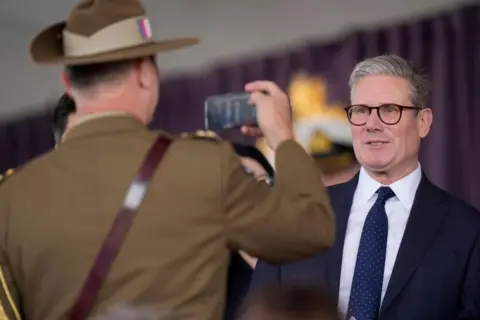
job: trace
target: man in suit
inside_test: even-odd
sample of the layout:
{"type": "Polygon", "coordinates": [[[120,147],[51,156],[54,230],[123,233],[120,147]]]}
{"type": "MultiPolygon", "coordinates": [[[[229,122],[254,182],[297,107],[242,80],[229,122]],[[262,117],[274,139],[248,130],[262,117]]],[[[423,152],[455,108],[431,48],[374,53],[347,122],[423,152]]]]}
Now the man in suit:
{"type": "MultiPolygon", "coordinates": [[[[150,304],[159,311],[183,319],[221,319],[224,307],[226,280],[230,251],[243,250],[252,255],[273,262],[288,262],[313,255],[332,246],[334,239],[334,218],[326,191],[313,161],[293,139],[288,97],[273,83],[261,80],[245,86],[257,108],[261,130],[277,154],[277,181],[273,188],[246,173],[230,144],[212,135],[193,135],[177,138],[165,132],[152,132],[147,129],[158,103],[160,82],[154,54],[195,44],[197,39],[153,40],[145,11],[138,0],[84,0],[73,9],[67,21],[47,28],[33,39],[30,49],[32,58],[38,65],[66,65],[63,77],[67,93],[74,99],[76,107],[75,123],[57,148],[31,161],[0,184],[0,239],[1,293],[10,298],[0,297],[3,309],[12,320],[20,314],[31,320],[63,319],[69,315],[119,210],[134,206],[139,197],[125,198],[126,190],[139,190],[130,186],[153,143],[160,137],[170,140],[170,145],[153,177],[129,231],[90,310],[94,313],[119,303],[150,304]]],[[[244,134],[259,134],[254,128],[242,128],[244,134]]]]}
{"type": "Polygon", "coordinates": [[[273,265],[259,261],[252,280],[252,290],[272,281],[316,283],[327,286],[338,298],[339,308],[348,319],[373,320],[480,319],[480,215],[478,211],[432,184],[422,171],[418,159],[420,142],[428,134],[432,121],[432,112],[427,106],[427,81],[400,57],[387,55],[367,59],[356,66],[350,77],[351,97],[352,105],[346,108],[351,126],[355,154],[362,168],[351,181],[328,188],[337,219],[336,243],[327,253],[298,262],[281,265],[273,265]]]}

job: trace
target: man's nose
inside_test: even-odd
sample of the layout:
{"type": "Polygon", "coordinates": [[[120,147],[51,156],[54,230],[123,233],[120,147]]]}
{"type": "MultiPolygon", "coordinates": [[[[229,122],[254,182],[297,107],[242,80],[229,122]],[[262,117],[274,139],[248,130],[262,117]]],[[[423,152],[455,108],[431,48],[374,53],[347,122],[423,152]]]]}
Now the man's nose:
{"type": "Polygon", "coordinates": [[[376,109],[373,109],[369,116],[365,125],[365,129],[369,131],[377,131],[382,130],[383,124],[379,117],[376,109]]]}

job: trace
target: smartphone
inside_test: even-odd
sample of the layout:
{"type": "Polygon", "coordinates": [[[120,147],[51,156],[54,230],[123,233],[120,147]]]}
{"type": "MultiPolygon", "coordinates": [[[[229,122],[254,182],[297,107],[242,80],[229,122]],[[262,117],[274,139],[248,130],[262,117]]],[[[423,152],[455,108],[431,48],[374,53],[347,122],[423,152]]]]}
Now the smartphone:
{"type": "Polygon", "coordinates": [[[204,119],[205,121],[205,129],[217,132],[228,129],[239,128],[246,125],[251,126],[258,126],[256,111],[255,105],[249,102],[250,97],[250,93],[227,93],[229,94],[210,96],[205,101],[204,119]]]}

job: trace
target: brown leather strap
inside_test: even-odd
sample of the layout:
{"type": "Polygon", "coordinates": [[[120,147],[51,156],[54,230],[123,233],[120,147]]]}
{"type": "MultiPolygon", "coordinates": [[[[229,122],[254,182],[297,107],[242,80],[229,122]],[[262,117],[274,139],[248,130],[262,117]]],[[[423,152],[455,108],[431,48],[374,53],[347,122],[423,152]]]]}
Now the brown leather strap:
{"type": "Polygon", "coordinates": [[[143,200],[148,188],[149,184],[171,141],[165,137],[159,136],[153,144],[135,178],[131,184],[127,192],[122,206],[120,210],[117,214],[109,232],[105,239],[80,293],[76,302],[70,312],[68,319],[73,320],[83,320],[87,318],[92,308],[102,284],[107,275],[110,268],[118,253],[131,226],[137,210],[143,200]]]}

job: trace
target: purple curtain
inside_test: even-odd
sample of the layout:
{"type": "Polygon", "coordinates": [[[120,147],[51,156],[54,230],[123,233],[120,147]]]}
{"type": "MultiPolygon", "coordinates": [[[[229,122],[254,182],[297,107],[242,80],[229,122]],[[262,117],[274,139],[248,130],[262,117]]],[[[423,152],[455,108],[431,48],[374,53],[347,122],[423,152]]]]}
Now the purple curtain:
{"type": "MultiPolygon", "coordinates": [[[[218,67],[204,75],[179,77],[162,83],[160,106],[152,126],[178,133],[203,128],[203,101],[208,95],[242,90],[245,83],[253,80],[264,79],[273,80],[285,89],[293,72],[302,70],[323,76],[328,84],[329,99],[348,103],[349,95],[347,83],[349,75],[355,63],[364,58],[386,53],[397,54],[412,61],[429,73],[433,81],[431,104],[434,111],[434,122],[432,131],[423,146],[421,161],[424,169],[431,180],[451,193],[480,208],[480,197],[476,196],[475,190],[480,190],[480,156],[480,41],[480,5],[469,5],[444,14],[373,31],[363,31],[351,34],[330,43],[310,43],[301,48],[218,67]]],[[[53,143],[51,136],[48,115],[43,114],[0,125],[0,170],[15,167],[52,147],[53,143]]],[[[249,141],[237,135],[232,134],[231,139],[249,141]]]]}

